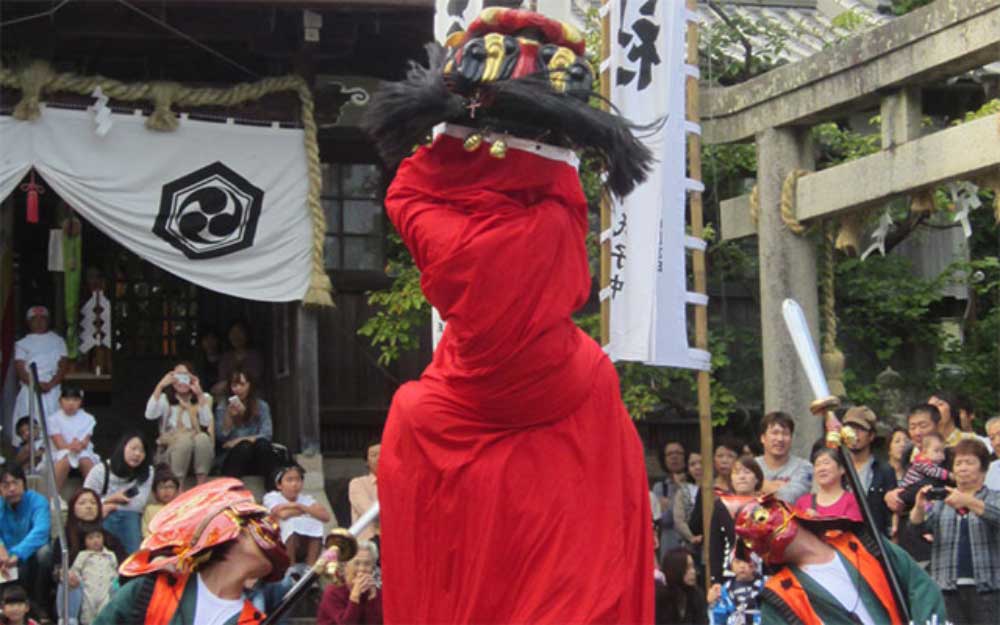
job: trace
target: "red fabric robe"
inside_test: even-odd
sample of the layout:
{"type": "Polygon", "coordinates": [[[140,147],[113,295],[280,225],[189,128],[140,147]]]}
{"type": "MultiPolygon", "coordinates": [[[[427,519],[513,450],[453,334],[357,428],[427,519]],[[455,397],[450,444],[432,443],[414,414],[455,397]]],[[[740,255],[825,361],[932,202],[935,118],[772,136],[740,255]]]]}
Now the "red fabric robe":
{"type": "Polygon", "coordinates": [[[460,140],[444,135],[402,163],[386,197],[387,211],[420,268],[424,293],[448,323],[442,339],[420,381],[405,384],[395,394],[383,438],[378,477],[382,517],[383,604],[386,623],[553,624],[597,623],[648,624],[653,622],[653,553],[650,505],[642,444],[621,400],[617,372],[598,345],[574,325],[569,315],[587,301],[591,282],[584,240],[588,225],[587,209],[575,166],[511,148],[504,160],[491,158],[486,147],[466,153],[460,140]]]}

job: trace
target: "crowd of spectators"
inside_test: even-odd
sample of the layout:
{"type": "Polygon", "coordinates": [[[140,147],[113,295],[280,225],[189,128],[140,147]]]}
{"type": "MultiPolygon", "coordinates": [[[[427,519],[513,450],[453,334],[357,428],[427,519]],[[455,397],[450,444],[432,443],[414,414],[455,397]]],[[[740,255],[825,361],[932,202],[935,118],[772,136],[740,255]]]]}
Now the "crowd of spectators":
{"type": "MultiPolygon", "coordinates": [[[[16,367],[22,385],[13,451],[0,468],[0,623],[49,623],[53,615],[66,625],[89,625],[125,580],[118,577],[118,566],[138,549],[156,514],[182,491],[215,475],[237,477],[260,476],[266,487],[261,502],[277,518],[292,564],[283,581],[267,584],[258,581],[246,588],[247,597],[266,612],[273,608],[298,577],[316,562],[323,548],[324,525],[337,522],[329,508],[304,491],[305,472],[274,439],[271,410],[256,384],[263,367],[260,355],[248,345],[246,326],[238,322],[229,329],[230,351],[219,353],[216,335],[204,336],[201,364],[207,368],[204,381],[191,361],[177,362],[155,385],[145,407],[145,418],[157,424],[155,441],[139,430],[124,432],[111,452],[102,459],[91,442],[99,421],[85,409],[84,391],[65,380],[66,353],[64,340],[48,329],[48,310],[38,305],[28,311],[30,334],[17,342],[16,367]],[[66,492],[68,476],[78,475],[82,483],[64,503],[57,492],[48,496],[29,487],[28,473],[47,474],[50,457],[57,490],[66,492]],[[27,398],[29,365],[38,366],[46,425],[29,422],[27,398]],[[62,522],[66,545],[62,545],[54,523],[62,522]],[[62,507],[64,518],[51,517],[56,505],[62,507]]],[[[378,566],[378,524],[365,532],[360,553],[354,564],[336,572],[321,599],[317,594],[319,623],[381,623],[381,578],[378,566]]],[[[351,483],[349,495],[353,518],[362,514],[378,499],[375,478],[379,447],[377,440],[364,449],[368,471],[351,483]]]]}
{"type": "MultiPolygon", "coordinates": [[[[261,500],[277,518],[293,564],[286,579],[273,584],[253,583],[245,592],[265,613],[320,555],[324,524],[337,521],[326,507],[304,492],[305,472],[273,438],[272,410],[256,385],[262,368],[261,356],[248,346],[246,326],[234,323],[227,334],[233,349],[223,354],[213,332],[202,340],[204,379],[191,362],[177,362],[153,388],[144,416],[157,422],[157,439],[148,441],[140,431],[125,432],[107,458],[99,456],[91,441],[98,421],[86,411],[83,391],[66,382],[66,345],[48,327],[48,311],[36,305],[27,313],[31,333],[17,344],[16,371],[25,384],[30,363],[39,367],[48,439],[24,417],[16,420],[16,445],[0,471],[0,601],[2,622],[29,623],[55,614],[65,624],[88,624],[118,587],[117,567],[139,547],[153,517],[186,486],[216,475],[262,477],[268,491],[261,500]],[[52,469],[59,489],[74,472],[84,481],[65,505],[64,544],[55,539],[48,497],[29,488],[26,472],[46,470],[44,449],[51,450],[52,469]]],[[[774,495],[806,514],[861,519],[859,497],[867,503],[875,527],[927,569],[944,594],[951,621],[956,625],[989,622],[1000,610],[1000,416],[985,421],[985,437],[977,432],[973,405],[942,390],[908,411],[906,428],[880,433],[878,416],[864,405],[850,408],[840,419],[857,433],[848,443],[850,463],[859,477],[862,492],[855,492],[844,478],[848,469],[841,456],[816,442],[808,459],[794,454],[795,418],[783,412],[768,412],[760,422],[756,441],[721,438],[712,451],[713,491],[700,488],[706,455],[673,440],[662,448],[663,478],[654,482],[650,492],[657,549],[656,623],[759,624],[758,598],[769,570],[755,556],[746,561],[737,556],[733,519],[718,495],[774,495]],[[704,498],[712,497],[707,536],[702,514],[704,498]]],[[[359,556],[338,569],[319,599],[318,624],[381,623],[380,527],[375,522],[360,537],[359,556]]],[[[363,450],[368,471],[350,481],[348,490],[353,523],[378,500],[377,471],[380,447],[376,440],[363,450]]],[[[23,388],[17,405],[28,405],[23,388]]]]}
{"type": "Polygon", "coordinates": [[[849,460],[858,476],[862,493],[855,492],[846,478],[847,467],[838,453],[816,440],[809,460],[792,453],[796,421],[782,411],[765,414],[759,425],[759,442],[719,439],[713,452],[714,502],[709,526],[707,562],[703,562],[703,535],[700,449],[687,449],[678,441],[669,441],[662,449],[661,463],[667,477],[655,481],[651,490],[658,563],[654,576],[657,581],[656,623],[665,624],[747,625],[760,623],[759,595],[770,571],[759,560],[745,561],[738,558],[731,517],[718,495],[775,495],[806,515],[844,517],[861,521],[860,497],[865,498],[874,525],[886,538],[898,544],[929,572],[945,597],[950,622],[956,625],[993,623],[1000,608],[1000,416],[986,420],[984,434],[978,433],[973,407],[967,400],[942,391],[907,412],[907,427],[881,431],[878,416],[867,406],[854,406],[839,417],[856,432],[847,443],[849,460]],[[743,453],[757,447],[762,452],[754,456],[743,453]]]}

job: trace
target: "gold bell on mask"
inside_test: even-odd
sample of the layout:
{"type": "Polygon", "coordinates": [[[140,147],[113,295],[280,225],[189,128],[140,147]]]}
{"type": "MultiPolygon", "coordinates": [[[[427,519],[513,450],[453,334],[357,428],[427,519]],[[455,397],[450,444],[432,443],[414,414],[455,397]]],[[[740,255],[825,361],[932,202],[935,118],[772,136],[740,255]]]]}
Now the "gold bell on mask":
{"type": "Polygon", "coordinates": [[[473,152],[479,149],[483,141],[483,136],[478,133],[473,133],[466,138],[463,144],[464,151],[473,152]]]}
{"type": "Polygon", "coordinates": [[[489,152],[490,156],[497,159],[502,159],[506,157],[507,153],[507,143],[501,139],[497,139],[491,146],[489,152]]]}

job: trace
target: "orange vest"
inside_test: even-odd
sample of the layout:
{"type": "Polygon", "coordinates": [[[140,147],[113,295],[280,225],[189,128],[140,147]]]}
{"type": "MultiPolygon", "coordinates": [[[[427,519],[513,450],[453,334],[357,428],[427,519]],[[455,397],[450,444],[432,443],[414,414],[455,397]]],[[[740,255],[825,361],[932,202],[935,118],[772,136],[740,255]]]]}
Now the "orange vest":
{"type": "MultiPolygon", "coordinates": [[[[190,575],[185,574],[172,577],[168,574],[161,573],[156,579],[152,596],[146,614],[145,625],[168,625],[179,606],[190,575]]],[[[238,625],[259,625],[265,617],[249,601],[245,601],[237,622],[238,625]]]]}
{"type": "MultiPolygon", "coordinates": [[[[844,532],[826,538],[826,542],[833,547],[850,562],[854,564],[865,581],[890,616],[892,625],[904,625],[886,576],[877,558],[865,549],[858,538],[852,534],[844,532]]],[[[805,625],[824,625],[815,612],[804,589],[786,566],[769,579],[765,586],[780,597],[784,602],[805,625]]]]}

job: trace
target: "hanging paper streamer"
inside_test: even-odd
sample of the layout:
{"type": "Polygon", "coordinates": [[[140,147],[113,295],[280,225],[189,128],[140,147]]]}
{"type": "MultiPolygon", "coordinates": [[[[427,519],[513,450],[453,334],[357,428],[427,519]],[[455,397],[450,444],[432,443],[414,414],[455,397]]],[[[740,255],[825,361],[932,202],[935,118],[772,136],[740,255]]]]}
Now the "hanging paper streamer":
{"type": "Polygon", "coordinates": [[[879,218],[879,224],[871,236],[873,242],[865,251],[861,257],[862,262],[872,253],[877,250],[883,257],[885,254],[885,241],[888,233],[894,224],[888,207],[879,218]]]}
{"type": "Polygon", "coordinates": [[[106,136],[112,125],[112,111],[108,106],[109,98],[103,92],[100,86],[97,86],[92,93],[92,97],[96,98],[92,111],[94,115],[95,133],[100,137],[106,136]]]}
{"type": "Polygon", "coordinates": [[[92,297],[81,307],[80,338],[79,352],[86,354],[96,347],[105,347],[110,349],[111,345],[110,337],[111,333],[111,313],[109,301],[103,291],[93,291],[92,297]]]}
{"type": "Polygon", "coordinates": [[[969,211],[981,207],[982,203],[978,196],[979,187],[971,182],[966,181],[948,182],[947,190],[954,206],[955,212],[954,220],[960,222],[965,237],[968,238],[972,236],[972,228],[969,219],[969,211]]]}

